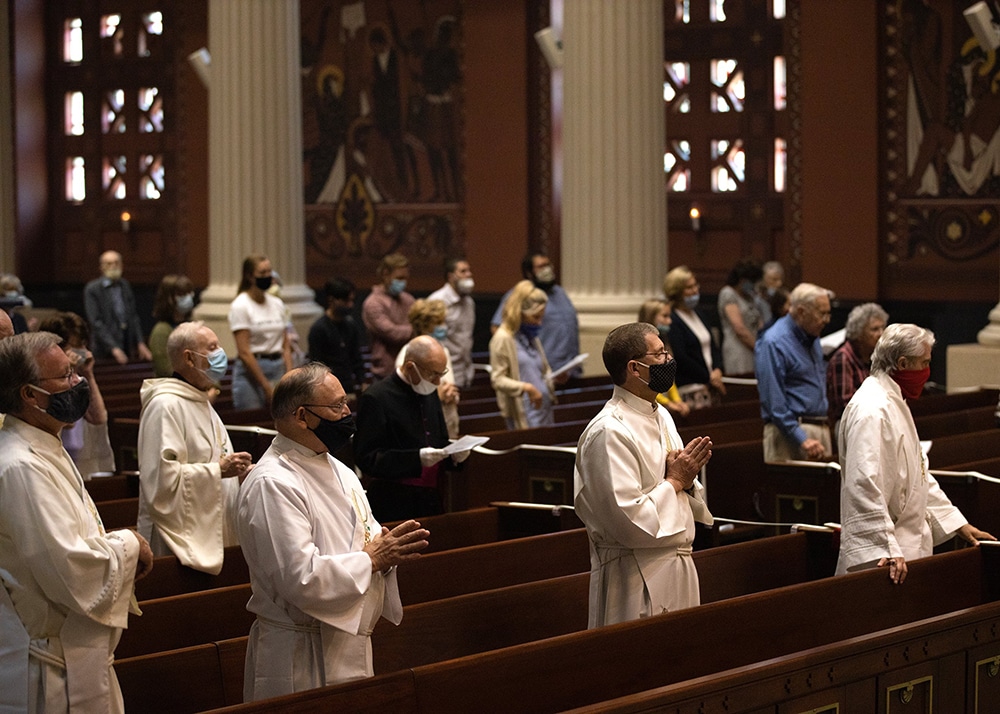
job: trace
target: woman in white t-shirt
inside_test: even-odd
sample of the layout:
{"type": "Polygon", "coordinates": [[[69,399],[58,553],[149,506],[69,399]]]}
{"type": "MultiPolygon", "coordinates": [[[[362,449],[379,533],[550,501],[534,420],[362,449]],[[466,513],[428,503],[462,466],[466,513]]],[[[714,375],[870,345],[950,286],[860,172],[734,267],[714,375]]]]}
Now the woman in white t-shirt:
{"type": "Polygon", "coordinates": [[[273,387],[281,376],[292,367],[291,349],[287,334],[285,306],[281,299],[267,292],[272,282],[271,261],[264,255],[251,255],[244,260],[239,294],[231,304],[228,319],[237,346],[238,360],[234,362],[232,386],[234,408],[241,410],[266,408],[270,403],[273,387]]]}

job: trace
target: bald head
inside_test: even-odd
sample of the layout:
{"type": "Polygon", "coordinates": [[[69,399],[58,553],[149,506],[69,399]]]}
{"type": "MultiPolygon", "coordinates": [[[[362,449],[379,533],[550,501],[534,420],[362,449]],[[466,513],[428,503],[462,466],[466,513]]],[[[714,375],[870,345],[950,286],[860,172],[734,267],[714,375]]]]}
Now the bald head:
{"type": "Polygon", "coordinates": [[[405,380],[412,385],[418,384],[423,378],[436,385],[440,384],[440,379],[447,371],[447,356],[440,342],[427,334],[412,339],[405,347],[405,361],[401,370],[405,380]]]}
{"type": "Polygon", "coordinates": [[[0,310],[0,340],[5,339],[14,335],[14,328],[11,319],[5,310],[0,310]]]}

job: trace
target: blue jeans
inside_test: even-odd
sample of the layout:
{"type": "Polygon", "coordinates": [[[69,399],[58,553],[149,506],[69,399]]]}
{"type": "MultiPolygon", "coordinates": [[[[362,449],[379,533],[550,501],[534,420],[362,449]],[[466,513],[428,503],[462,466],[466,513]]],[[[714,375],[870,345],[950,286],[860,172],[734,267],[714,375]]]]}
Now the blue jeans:
{"type": "MultiPolygon", "coordinates": [[[[241,410],[263,409],[268,405],[264,390],[252,378],[242,360],[237,359],[234,364],[232,382],[233,403],[234,409],[241,410]]],[[[285,372],[284,360],[280,357],[275,359],[263,358],[257,358],[258,363],[266,378],[274,385],[285,372]]]]}

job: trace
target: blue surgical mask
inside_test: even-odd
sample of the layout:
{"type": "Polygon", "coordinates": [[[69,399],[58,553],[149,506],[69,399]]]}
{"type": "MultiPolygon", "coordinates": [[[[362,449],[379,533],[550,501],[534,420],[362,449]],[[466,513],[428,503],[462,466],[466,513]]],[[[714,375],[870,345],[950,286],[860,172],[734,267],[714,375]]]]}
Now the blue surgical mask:
{"type": "Polygon", "coordinates": [[[439,325],[433,329],[431,333],[432,337],[439,341],[443,341],[447,337],[448,329],[446,325],[439,325]]]}
{"type": "Polygon", "coordinates": [[[685,307],[692,310],[698,306],[700,298],[700,293],[696,293],[689,296],[685,296],[683,300],[685,307]]]}
{"type": "Polygon", "coordinates": [[[188,293],[176,297],[175,306],[176,311],[182,315],[186,315],[192,311],[194,306],[194,293],[188,293]]]}
{"type": "Polygon", "coordinates": [[[407,286],[407,281],[402,279],[393,279],[388,287],[387,292],[394,297],[399,295],[404,292],[407,286]]]}
{"type": "Polygon", "coordinates": [[[208,362],[208,369],[201,370],[211,379],[217,383],[222,380],[228,368],[228,358],[223,348],[220,347],[207,354],[196,353],[206,358],[208,362]]]}
{"type": "Polygon", "coordinates": [[[529,339],[533,339],[538,337],[542,328],[542,325],[537,325],[522,323],[520,328],[521,332],[525,334],[529,339]]]}
{"type": "Polygon", "coordinates": [[[670,330],[670,324],[657,324],[656,326],[660,335],[667,335],[670,330]]]}

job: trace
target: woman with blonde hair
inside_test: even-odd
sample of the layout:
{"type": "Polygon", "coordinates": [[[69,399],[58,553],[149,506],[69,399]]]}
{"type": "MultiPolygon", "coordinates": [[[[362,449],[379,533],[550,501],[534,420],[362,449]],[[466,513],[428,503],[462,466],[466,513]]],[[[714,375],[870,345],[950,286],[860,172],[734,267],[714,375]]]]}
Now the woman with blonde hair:
{"type": "Polygon", "coordinates": [[[534,426],[554,424],[553,406],[555,399],[550,376],[551,370],[538,336],[548,300],[546,293],[528,280],[522,280],[514,287],[504,307],[501,324],[490,341],[491,384],[496,392],[499,408],[510,429],[521,429],[534,426]]]}
{"type": "MultiPolygon", "coordinates": [[[[672,322],[672,309],[670,303],[662,299],[654,298],[645,301],[640,308],[637,321],[654,325],[657,329],[665,348],[670,349],[668,337],[672,322]]],[[[656,398],[657,402],[668,409],[673,416],[687,416],[691,408],[683,401],[675,384],[673,384],[667,392],[658,394],[656,398]]]]}
{"type": "MultiPolygon", "coordinates": [[[[442,300],[417,299],[410,308],[408,318],[415,336],[428,335],[443,343],[447,333],[447,327],[445,323],[446,305],[442,300]]],[[[454,376],[450,354],[445,348],[446,365],[445,372],[437,389],[450,439],[459,437],[459,416],[458,412],[459,390],[454,381],[454,376]]],[[[395,365],[398,370],[405,362],[406,349],[405,345],[396,357],[395,365]]]]}
{"type": "Polygon", "coordinates": [[[721,353],[702,317],[696,311],[700,298],[700,286],[692,271],[685,266],[679,266],[668,272],[664,279],[664,293],[673,310],[673,321],[670,333],[670,349],[677,362],[676,384],[683,396],[688,391],[692,395],[703,394],[707,400],[709,387],[720,394],[725,394],[725,386],[722,380],[722,358],[721,353]]]}

